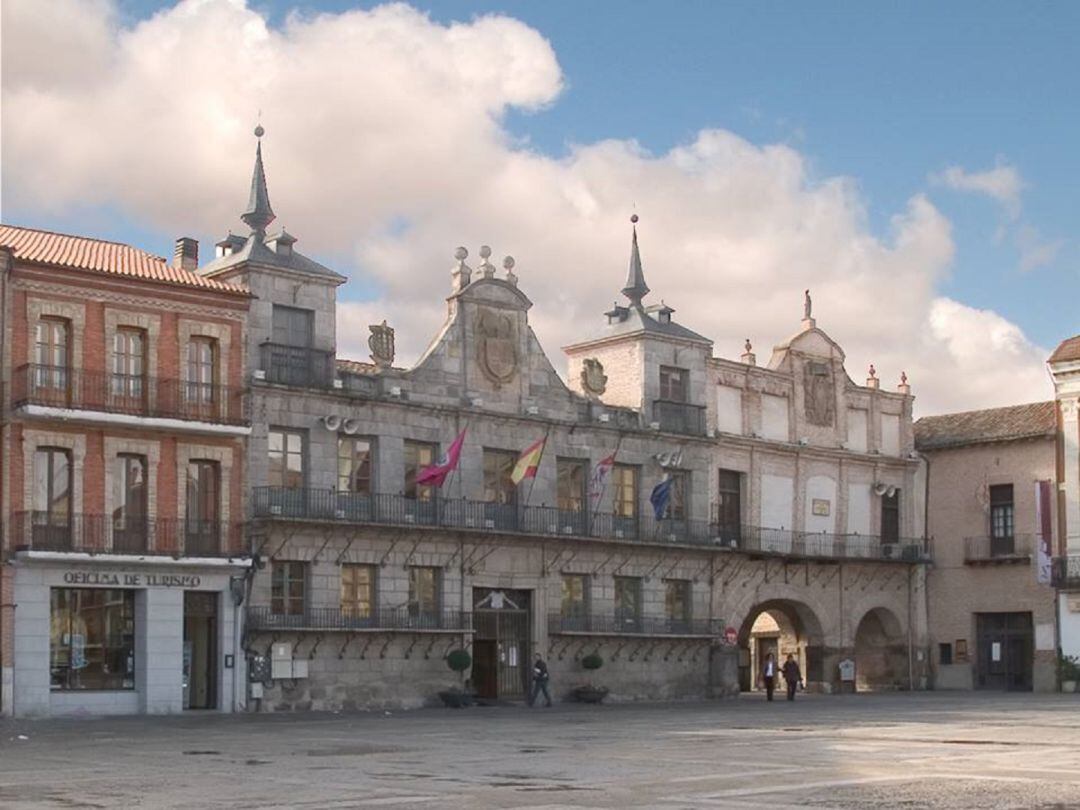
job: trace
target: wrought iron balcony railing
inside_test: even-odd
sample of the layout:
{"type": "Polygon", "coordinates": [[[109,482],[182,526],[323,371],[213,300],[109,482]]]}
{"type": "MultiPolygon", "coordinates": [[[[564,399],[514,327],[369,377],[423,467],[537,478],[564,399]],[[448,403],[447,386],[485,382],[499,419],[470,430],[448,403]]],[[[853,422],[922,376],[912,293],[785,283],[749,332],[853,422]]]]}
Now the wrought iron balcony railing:
{"type": "Polygon", "coordinates": [[[964,539],[964,561],[970,563],[1000,561],[1012,561],[1029,559],[1033,553],[1034,545],[1034,536],[1030,534],[1018,534],[1005,537],[984,536],[968,537],[964,539]]]}
{"type": "Polygon", "coordinates": [[[1080,590],[1080,554],[1070,554],[1065,556],[1057,557],[1052,560],[1051,577],[1052,585],[1056,588],[1064,590],[1080,590]]]}
{"type": "Polygon", "coordinates": [[[272,606],[253,606],[248,608],[246,616],[247,628],[253,630],[331,631],[441,631],[466,632],[472,630],[472,613],[453,610],[428,611],[412,610],[408,607],[396,608],[377,608],[366,611],[337,608],[306,608],[300,613],[275,612],[272,606]]]}
{"type": "Polygon", "coordinates": [[[706,408],[702,406],[667,400],[655,400],[652,404],[652,421],[659,423],[661,430],[687,435],[704,436],[706,432],[706,408]]]}
{"type": "Polygon", "coordinates": [[[609,635],[630,634],[656,636],[693,636],[712,637],[721,636],[724,631],[723,622],[717,619],[676,618],[626,615],[598,615],[586,612],[571,614],[553,613],[548,616],[548,632],[553,635],[578,633],[583,634],[609,635]]]}
{"type": "Polygon", "coordinates": [[[167,418],[232,425],[246,425],[250,423],[249,403],[245,388],[134,375],[99,372],[30,364],[21,366],[15,370],[12,383],[12,408],[28,405],[155,418],[167,418]]]}
{"type": "Polygon", "coordinates": [[[267,342],[261,345],[261,367],[267,382],[291,386],[324,389],[333,388],[336,375],[336,368],[334,352],[267,342]]]}
{"type": "Polygon", "coordinates": [[[93,554],[129,554],[175,556],[243,556],[242,529],[239,525],[227,525],[219,522],[151,517],[140,518],[132,517],[117,518],[106,515],[53,513],[41,511],[14,512],[10,525],[11,547],[17,551],[27,550],[63,552],[83,552],[93,554]]]}
{"type": "Polygon", "coordinates": [[[803,533],[742,525],[730,526],[704,521],[671,519],[655,520],[650,514],[634,517],[611,514],[561,510],[554,507],[491,503],[464,499],[416,499],[399,495],[350,493],[327,489],[260,487],[253,490],[253,516],[257,518],[382,525],[404,527],[429,527],[492,533],[510,533],[549,537],[576,537],[645,543],[708,546],[778,556],[835,559],[870,559],[918,562],[929,560],[929,545],[921,539],[905,539],[889,542],[870,536],[803,533]]]}

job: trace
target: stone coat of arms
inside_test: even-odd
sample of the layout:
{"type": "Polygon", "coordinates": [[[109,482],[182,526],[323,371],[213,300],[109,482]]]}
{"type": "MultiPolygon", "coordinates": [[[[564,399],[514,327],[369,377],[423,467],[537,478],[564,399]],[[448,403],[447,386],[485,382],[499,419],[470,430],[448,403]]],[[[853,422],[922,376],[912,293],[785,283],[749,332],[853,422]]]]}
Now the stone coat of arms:
{"type": "Polygon", "coordinates": [[[605,392],[606,388],[607,377],[604,373],[603,367],[600,361],[594,358],[586,358],[583,362],[581,374],[581,380],[584,390],[589,394],[597,396],[601,395],[605,392]]]}
{"type": "Polygon", "coordinates": [[[394,329],[388,326],[385,319],[381,324],[368,325],[371,332],[368,342],[371,353],[371,360],[379,367],[388,367],[392,364],[395,354],[395,344],[394,329]]]}
{"type": "Polygon", "coordinates": [[[509,382],[517,372],[518,364],[517,332],[514,319],[509,315],[490,310],[482,310],[479,315],[477,326],[479,364],[484,374],[497,384],[503,384],[509,382]]]}

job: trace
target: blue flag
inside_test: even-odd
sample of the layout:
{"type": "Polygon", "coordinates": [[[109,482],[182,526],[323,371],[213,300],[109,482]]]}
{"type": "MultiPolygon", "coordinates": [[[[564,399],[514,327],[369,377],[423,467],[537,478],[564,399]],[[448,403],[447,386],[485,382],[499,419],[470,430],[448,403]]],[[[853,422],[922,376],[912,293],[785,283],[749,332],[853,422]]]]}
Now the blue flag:
{"type": "Polygon", "coordinates": [[[654,515],[657,520],[663,519],[668,507],[670,500],[672,487],[675,480],[671,477],[667,475],[653,488],[650,497],[650,501],[654,510],[654,515]]]}

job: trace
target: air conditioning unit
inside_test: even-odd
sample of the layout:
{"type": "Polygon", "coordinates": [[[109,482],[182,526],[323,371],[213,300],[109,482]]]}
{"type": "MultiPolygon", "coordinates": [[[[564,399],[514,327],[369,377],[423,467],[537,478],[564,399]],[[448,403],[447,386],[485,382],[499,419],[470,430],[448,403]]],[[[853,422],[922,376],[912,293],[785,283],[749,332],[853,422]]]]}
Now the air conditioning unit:
{"type": "Polygon", "coordinates": [[[474,528],[476,524],[474,519],[467,517],[464,521],[465,527],[470,528],[474,528]]]}
{"type": "Polygon", "coordinates": [[[615,537],[618,539],[623,539],[624,537],[624,531],[620,529],[616,529],[614,533],[615,537]]]}
{"type": "Polygon", "coordinates": [[[649,422],[649,428],[655,431],[660,430],[660,422],[656,421],[649,422]]]}
{"type": "Polygon", "coordinates": [[[400,397],[402,393],[402,390],[400,386],[392,386],[389,391],[390,395],[394,397],[400,397]]]}
{"type": "Polygon", "coordinates": [[[271,515],[280,516],[282,513],[282,509],[281,505],[271,505],[269,510],[271,515]]]}
{"type": "Polygon", "coordinates": [[[346,516],[346,509],[335,509],[335,519],[344,519],[346,516]]]}
{"type": "Polygon", "coordinates": [[[495,521],[492,519],[485,519],[484,523],[484,527],[488,529],[495,529],[495,521]]]}
{"type": "Polygon", "coordinates": [[[339,378],[335,378],[333,382],[333,388],[338,390],[343,389],[344,385],[343,381],[339,378]]]}
{"type": "Polygon", "coordinates": [[[553,534],[557,533],[558,529],[557,525],[553,524],[549,524],[547,528],[547,534],[553,534]]]}
{"type": "Polygon", "coordinates": [[[610,423],[611,417],[609,413],[604,412],[599,414],[598,418],[600,422],[605,423],[610,423]]]}
{"type": "Polygon", "coordinates": [[[529,405],[526,409],[527,414],[532,415],[539,415],[539,410],[538,406],[534,405],[529,405]]]}
{"type": "Polygon", "coordinates": [[[563,527],[563,534],[570,535],[574,534],[574,527],[571,525],[567,525],[563,527]]]}
{"type": "Polygon", "coordinates": [[[257,369],[253,371],[253,379],[260,381],[266,381],[266,371],[262,369],[257,369]]]}
{"type": "Polygon", "coordinates": [[[415,523],[416,518],[414,514],[409,513],[405,515],[405,522],[410,524],[415,523]]]}

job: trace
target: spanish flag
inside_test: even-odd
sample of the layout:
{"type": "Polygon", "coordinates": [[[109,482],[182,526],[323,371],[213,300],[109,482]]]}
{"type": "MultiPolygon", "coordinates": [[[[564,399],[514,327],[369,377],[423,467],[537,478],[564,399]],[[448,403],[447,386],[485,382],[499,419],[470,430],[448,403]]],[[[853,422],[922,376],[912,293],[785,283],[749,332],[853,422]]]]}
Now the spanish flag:
{"type": "Polygon", "coordinates": [[[546,437],[537,441],[525,449],[520,455],[511,474],[511,480],[516,485],[526,478],[535,478],[541,456],[542,456],[546,440],[546,437]]]}

